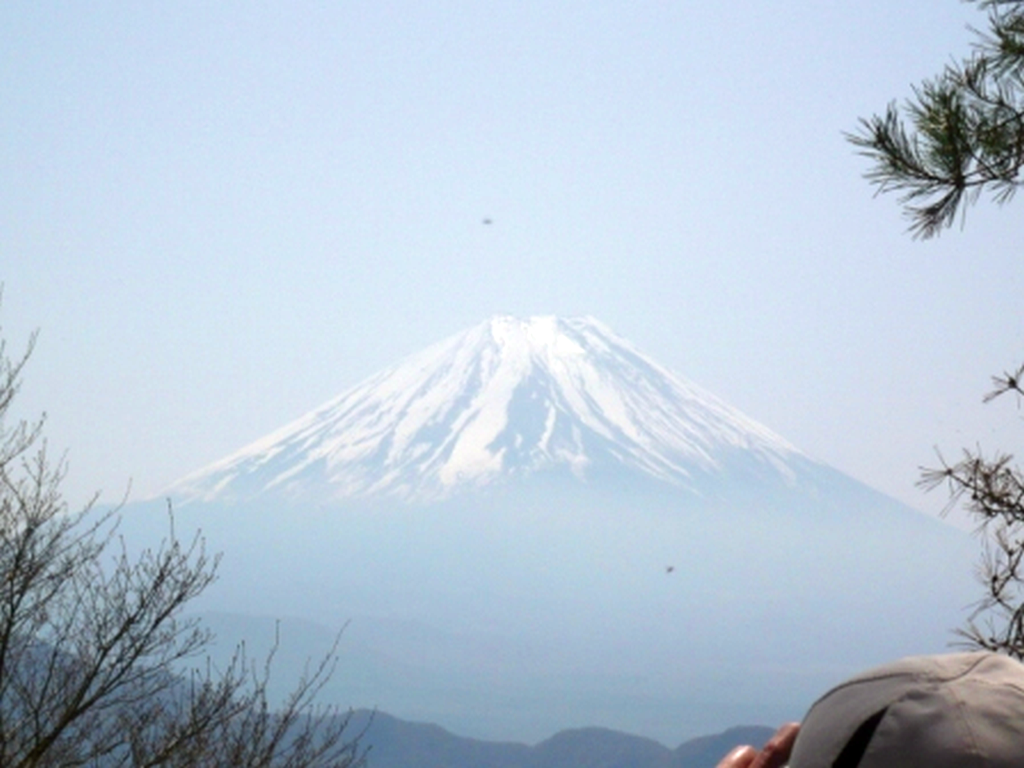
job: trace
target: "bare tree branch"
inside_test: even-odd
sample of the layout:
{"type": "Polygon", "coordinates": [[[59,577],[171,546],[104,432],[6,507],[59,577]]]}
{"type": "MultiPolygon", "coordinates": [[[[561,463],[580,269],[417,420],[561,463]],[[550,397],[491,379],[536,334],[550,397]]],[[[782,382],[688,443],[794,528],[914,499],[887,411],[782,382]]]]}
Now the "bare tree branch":
{"type": "Polygon", "coordinates": [[[10,423],[9,415],[35,336],[24,354],[11,360],[0,337],[0,765],[4,768],[157,766],[267,768],[355,768],[364,762],[358,735],[347,738],[348,716],[317,704],[317,697],[334,670],[336,645],[298,681],[292,695],[276,709],[266,698],[272,654],[261,668],[251,664],[241,647],[226,670],[197,666],[212,636],[197,621],[183,618],[183,610],[213,582],[220,556],[209,555],[199,534],[184,542],[175,535],[171,514],[168,536],[156,547],[133,557],[119,536],[117,510],[102,512],[92,504],[77,512],[69,511],[60,491],[65,462],[51,463],[42,436],[42,421],[10,423]]]}

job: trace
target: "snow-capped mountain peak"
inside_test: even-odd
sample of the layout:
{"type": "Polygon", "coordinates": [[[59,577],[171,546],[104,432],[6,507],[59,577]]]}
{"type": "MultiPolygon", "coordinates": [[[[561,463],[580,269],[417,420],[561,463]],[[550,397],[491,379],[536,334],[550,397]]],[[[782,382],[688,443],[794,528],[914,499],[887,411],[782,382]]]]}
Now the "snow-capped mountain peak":
{"type": "Polygon", "coordinates": [[[342,500],[351,498],[385,496],[417,501],[445,498],[462,491],[533,474],[564,471],[586,482],[610,470],[627,470],[696,491],[700,478],[720,473],[737,460],[786,480],[792,478],[791,460],[801,455],[786,441],[693,384],[670,373],[593,318],[498,316],[404,359],[279,430],[175,484],[167,493],[180,499],[235,500],[273,494],[294,499],[342,500]]]}

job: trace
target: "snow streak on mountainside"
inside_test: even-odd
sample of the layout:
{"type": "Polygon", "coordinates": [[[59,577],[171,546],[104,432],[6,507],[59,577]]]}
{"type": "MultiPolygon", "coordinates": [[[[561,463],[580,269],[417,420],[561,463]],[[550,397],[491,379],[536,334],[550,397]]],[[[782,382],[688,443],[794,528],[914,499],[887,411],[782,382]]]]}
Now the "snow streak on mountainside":
{"type": "Polygon", "coordinates": [[[721,473],[739,457],[743,465],[792,483],[801,454],[783,439],[696,386],[670,373],[592,318],[536,317],[524,320],[501,315],[431,347],[370,378],[317,409],[221,461],[179,481],[167,493],[182,500],[240,500],[272,494],[304,502],[385,496],[414,501],[436,500],[513,477],[560,470],[587,481],[603,472],[627,470],[692,490],[700,486],[696,479],[721,473]]]}

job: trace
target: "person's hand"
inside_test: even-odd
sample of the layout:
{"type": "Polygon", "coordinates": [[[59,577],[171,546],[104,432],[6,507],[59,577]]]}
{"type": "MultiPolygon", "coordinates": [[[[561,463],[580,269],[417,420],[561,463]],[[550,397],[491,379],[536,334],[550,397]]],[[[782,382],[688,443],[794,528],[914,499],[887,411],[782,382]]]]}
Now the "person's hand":
{"type": "Polygon", "coordinates": [[[780,727],[768,742],[764,745],[760,751],[751,746],[739,746],[730,751],[719,763],[717,768],[782,768],[788,761],[799,730],[799,723],[790,723],[780,727]]]}

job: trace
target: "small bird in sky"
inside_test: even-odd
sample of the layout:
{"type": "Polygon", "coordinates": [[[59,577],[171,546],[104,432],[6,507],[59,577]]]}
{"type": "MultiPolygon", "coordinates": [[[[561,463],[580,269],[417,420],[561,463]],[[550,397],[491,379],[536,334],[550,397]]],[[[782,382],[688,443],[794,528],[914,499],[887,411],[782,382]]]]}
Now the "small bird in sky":
{"type": "Polygon", "coordinates": [[[666,567],[666,573],[669,574],[673,573],[675,569],[675,567],[671,565],[667,566],[666,567]]]}
{"type": "Polygon", "coordinates": [[[481,222],[485,225],[490,225],[493,223],[491,218],[484,218],[481,222]]]}

